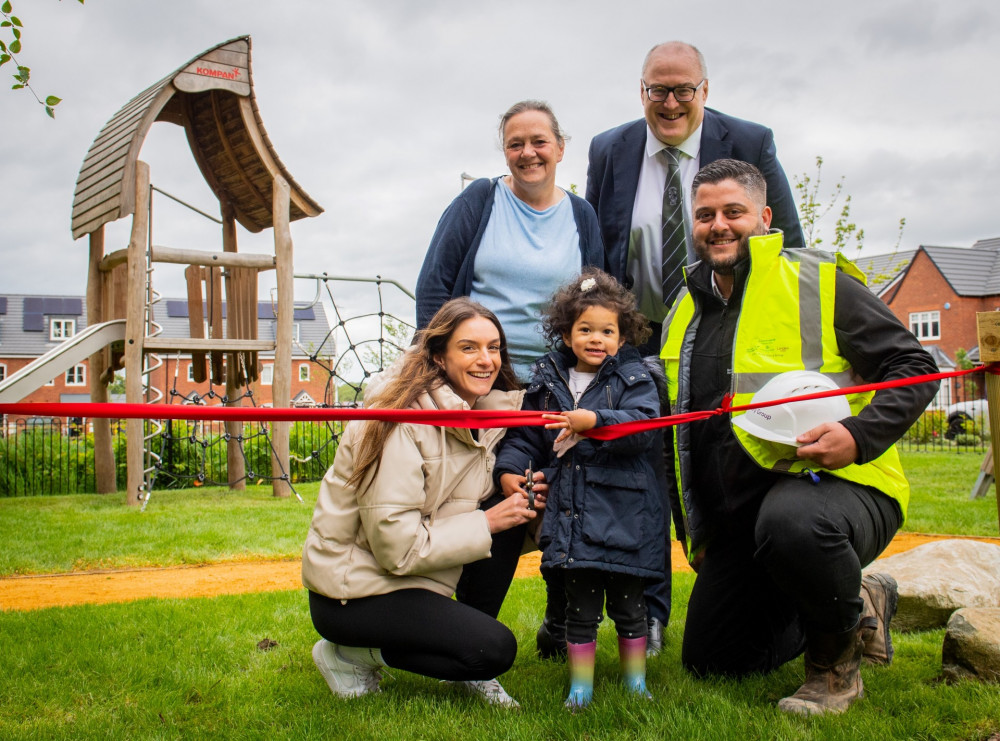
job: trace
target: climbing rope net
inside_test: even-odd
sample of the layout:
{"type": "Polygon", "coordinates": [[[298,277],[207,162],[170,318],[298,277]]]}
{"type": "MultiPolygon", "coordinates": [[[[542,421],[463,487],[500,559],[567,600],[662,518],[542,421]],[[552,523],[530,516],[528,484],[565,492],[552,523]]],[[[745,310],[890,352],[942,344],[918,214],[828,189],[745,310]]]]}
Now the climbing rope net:
{"type": "MultiPolygon", "coordinates": [[[[274,454],[270,425],[265,422],[241,423],[241,432],[234,433],[221,422],[168,420],[151,440],[153,468],[142,507],[148,503],[152,488],[181,488],[203,486],[233,486],[241,482],[269,484],[277,478],[285,480],[297,498],[302,501],[294,483],[320,479],[331,463],[344,425],[340,422],[294,422],[290,434],[290,456],[288,468],[280,461],[280,476],[272,475],[271,461],[274,454]],[[233,439],[243,459],[244,476],[230,478],[226,462],[233,439]]],[[[320,343],[307,347],[296,340],[293,353],[298,358],[308,358],[315,369],[326,374],[324,396],[318,407],[357,407],[363,404],[363,392],[369,378],[392,362],[409,343],[415,328],[410,318],[413,314],[413,294],[399,283],[389,279],[322,275],[295,275],[296,279],[314,281],[317,290],[311,304],[295,306],[297,310],[325,305],[330,322],[328,331],[320,343]],[[340,300],[335,294],[334,285],[360,284],[368,288],[353,291],[349,300],[340,300]]],[[[254,406],[261,404],[249,380],[234,399],[209,377],[202,385],[185,392],[178,390],[180,361],[176,363],[167,398],[168,404],[254,406]]],[[[252,375],[244,368],[238,376],[248,380],[252,375]]],[[[238,362],[245,362],[245,355],[237,354],[238,362]]]]}

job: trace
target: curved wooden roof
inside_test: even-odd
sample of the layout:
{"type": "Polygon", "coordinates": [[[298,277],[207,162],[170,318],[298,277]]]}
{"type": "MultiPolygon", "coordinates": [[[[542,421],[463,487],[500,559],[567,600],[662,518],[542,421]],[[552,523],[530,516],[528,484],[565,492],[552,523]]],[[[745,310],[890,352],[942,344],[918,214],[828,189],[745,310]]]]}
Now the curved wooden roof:
{"type": "Polygon", "coordinates": [[[211,48],[134,97],[109,120],[91,146],[81,167],[74,195],[71,226],[74,240],[94,231],[103,225],[134,213],[135,165],[147,132],[154,121],[167,121],[184,126],[192,152],[204,178],[220,200],[231,202],[238,221],[252,233],[272,227],[272,181],[278,174],[289,183],[291,194],[290,220],[319,215],[324,210],[295,182],[278,157],[264,129],[253,91],[250,56],[251,38],[244,35],[211,48]]]}

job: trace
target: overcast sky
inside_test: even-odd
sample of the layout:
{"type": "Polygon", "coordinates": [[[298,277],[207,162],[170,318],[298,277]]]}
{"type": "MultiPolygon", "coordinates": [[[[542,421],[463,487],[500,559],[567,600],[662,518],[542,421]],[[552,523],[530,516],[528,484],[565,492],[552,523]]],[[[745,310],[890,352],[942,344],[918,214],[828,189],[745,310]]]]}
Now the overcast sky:
{"type": "MultiPolygon", "coordinates": [[[[14,0],[14,10],[25,24],[21,62],[31,67],[35,89],[64,98],[52,122],[27,94],[0,90],[0,256],[0,293],[84,294],[88,245],[70,235],[72,192],[83,157],[104,124],[134,95],[208,48],[238,35],[252,35],[252,75],[262,119],[277,152],[296,181],[326,210],[320,217],[292,223],[296,272],[391,277],[412,288],[437,218],[460,189],[460,175],[491,176],[506,172],[495,131],[498,115],[517,99],[547,99],[571,137],[559,171],[559,185],[585,190],[588,144],[594,134],[642,115],[638,82],[643,54],[656,42],[677,38],[700,46],[710,67],[709,107],[771,126],[786,174],[814,174],[816,155],[824,157],[824,193],[842,176],[853,199],[853,217],[866,231],[865,255],[891,251],[900,217],[908,220],[901,249],[925,245],[967,246],[979,239],[999,236],[1000,157],[995,142],[1000,113],[1000,4],[995,0],[964,0],[957,3],[854,0],[818,4],[789,0],[695,2],[576,0],[572,2],[404,0],[307,2],[100,0],[14,0]]],[[[153,183],[216,215],[219,208],[195,165],[179,127],[160,122],[151,129],[141,156],[150,163],[153,183]]],[[[161,199],[156,202],[154,243],[178,247],[221,249],[218,227],[161,199]]],[[[166,269],[153,280],[165,295],[183,295],[181,276],[166,269]]],[[[241,251],[270,249],[270,231],[261,237],[240,231],[241,251]]],[[[108,228],[107,250],[126,246],[128,219],[108,228]]],[[[308,297],[312,289],[299,285],[296,297],[308,297]]]]}

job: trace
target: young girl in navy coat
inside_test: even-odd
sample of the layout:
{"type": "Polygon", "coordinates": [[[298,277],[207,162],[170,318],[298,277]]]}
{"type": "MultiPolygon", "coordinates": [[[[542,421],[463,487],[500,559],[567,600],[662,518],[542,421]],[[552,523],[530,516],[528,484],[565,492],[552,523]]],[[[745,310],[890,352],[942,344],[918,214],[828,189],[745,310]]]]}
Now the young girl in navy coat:
{"type": "Polygon", "coordinates": [[[662,578],[665,542],[663,510],[654,475],[645,452],[651,442],[652,433],[639,433],[603,443],[577,434],[592,428],[657,417],[660,401],[653,378],[634,346],[644,341],[650,332],[630,293],[607,273],[588,267],[581,276],[556,292],[543,318],[543,331],[552,350],[532,365],[533,378],[526,391],[523,408],[549,412],[550,425],[510,429],[497,459],[497,475],[506,494],[523,489],[528,469],[542,470],[549,485],[540,539],[543,572],[563,569],[567,602],[566,625],[570,687],[565,703],[572,711],[585,707],[592,698],[597,633],[606,599],[607,614],[615,623],[625,687],[643,697],[650,697],[645,684],[646,612],[643,593],[645,579],[662,578]]]}

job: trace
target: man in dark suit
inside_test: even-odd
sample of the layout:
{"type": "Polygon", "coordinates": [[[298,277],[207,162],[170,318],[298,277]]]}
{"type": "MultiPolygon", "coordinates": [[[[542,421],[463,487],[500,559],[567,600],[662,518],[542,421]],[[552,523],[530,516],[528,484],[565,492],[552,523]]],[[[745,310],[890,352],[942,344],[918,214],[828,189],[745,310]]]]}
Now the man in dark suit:
{"type": "MultiPolygon", "coordinates": [[[[719,159],[730,158],[752,163],[764,174],[767,184],[767,201],[773,213],[772,226],[783,230],[785,247],[805,247],[803,236],[789,183],[777,159],[772,131],[761,125],[738,119],[705,107],[709,84],[704,58],[696,48],[684,42],[668,42],[651,48],[643,64],[639,90],[646,117],[599,134],[590,145],[586,199],[596,210],[605,247],[608,271],[634,291],[641,311],[650,321],[653,332],[642,353],[659,355],[662,323],[684,279],[679,266],[696,261],[691,236],[691,184],[700,167],[719,159]],[[676,222],[669,226],[671,208],[676,222]]],[[[647,648],[655,656],[662,644],[662,631],[670,612],[669,526],[665,582],[647,589],[646,597],[650,626],[647,648]]],[[[676,504],[674,522],[682,528],[676,504]]]]}
{"type": "MultiPolygon", "coordinates": [[[[654,332],[651,343],[658,346],[661,325],[673,296],[664,301],[661,272],[663,259],[662,218],[663,193],[667,170],[659,151],[669,147],[676,152],[683,191],[684,217],[688,263],[696,260],[691,243],[690,186],[696,172],[705,165],[718,159],[733,158],[753,164],[764,174],[767,184],[767,199],[774,216],[772,225],[784,232],[785,247],[804,247],[804,241],[789,183],[777,159],[772,130],[758,124],[738,119],[705,107],[709,83],[703,56],[694,46],[681,42],[668,42],[654,47],[646,56],[641,79],[640,92],[646,118],[628,123],[595,136],[590,145],[586,198],[597,211],[607,257],[608,271],[631,287],[644,314],[652,321],[654,332]]],[[[678,273],[667,290],[677,291],[683,280],[678,273]]]]}

